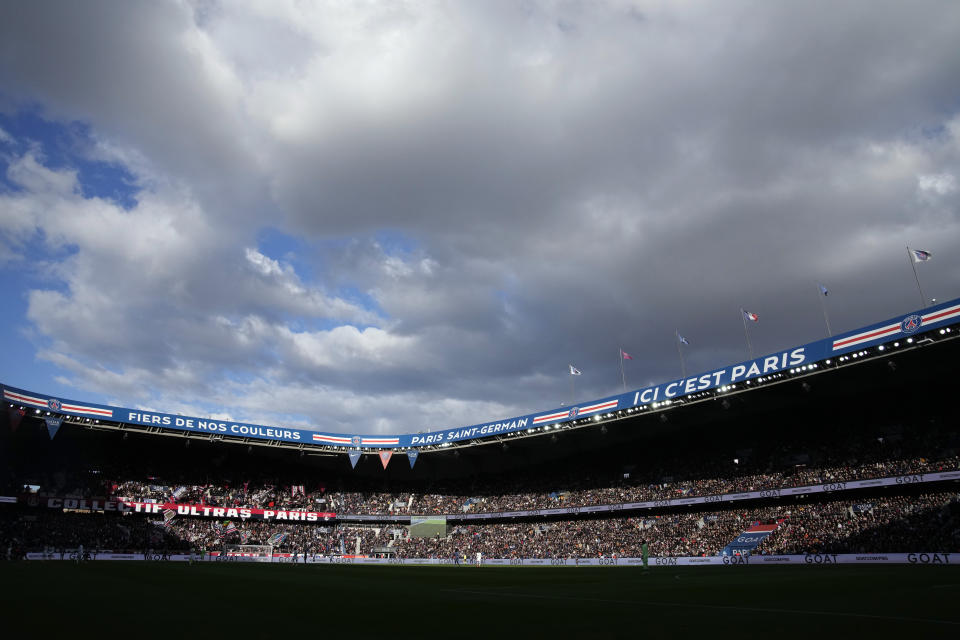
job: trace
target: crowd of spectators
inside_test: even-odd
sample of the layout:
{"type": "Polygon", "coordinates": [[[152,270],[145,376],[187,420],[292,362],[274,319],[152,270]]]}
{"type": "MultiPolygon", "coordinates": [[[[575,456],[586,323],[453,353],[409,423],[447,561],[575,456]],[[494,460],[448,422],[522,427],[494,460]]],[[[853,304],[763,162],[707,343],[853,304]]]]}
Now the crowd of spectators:
{"type": "Polygon", "coordinates": [[[64,450],[60,459],[14,460],[4,481],[10,492],[20,492],[27,483],[42,495],[119,498],[216,506],[291,509],[332,512],[343,515],[454,514],[589,506],[754,491],[960,469],[960,434],[953,427],[923,424],[842,430],[823,438],[815,432],[787,432],[764,438],[762,430],[751,437],[749,450],[722,441],[679,447],[674,436],[653,442],[616,464],[595,457],[564,464],[465,479],[418,480],[404,483],[318,474],[292,464],[219,454],[212,458],[177,455],[129,458],[93,449],[80,455],[64,450]]]}
{"type": "Polygon", "coordinates": [[[143,517],[119,517],[113,514],[95,513],[68,513],[33,509],[26,513],[4,513],[0,520],[0,547],[5,553],[9,548],[12,556],[17,557],[28,551],[40,551],[49,550],[55,554],[83,547],[92,552],[109,549],[118,553],[141,553],[148,549],[184,549],[188,548],[178,536],[164,528],[157,525],[158,521],[143,517]]]}
{"type": "MultiPolygon", "coordinates": [[[[842,430],[820,438],[816,432],[784,432],[765,438],[753,433],[745,450],[722,439],[679,447],[674,435],[629,453],[630,459],[611,463],[601,456],[578,458],[562,464],[459,479],[418,479],[403,483],[311,473],[309,465],[297,466],[295,458],[240,456],[224,451],[211,458],[184,448],[178,456],[164,455],[114,456],[123,440],[101,449],[93,439],[85,452],[65,448],[40,455],[11,457],[2,480],[6,495],[28,493],[43,496],[121,499],[224,507],[333,512],[339,516],[479,513],[590,506],[753,491],[960,469],[960,433],[933,420],[917,425],[842,430]]],[[[365,527],[324,523],[286,523],[251,520],[228,523],[178,516],[166,522],[143,516],[57,514],[36,509],[1,514],[0,540],[23,547],[86,545],[99,548],[217,548],[225,544],[265,544],[317,553],[384,553],[406,557],[447,556],[480,552],[487,556],[522,557],[628,555],[637,553],[638,540],[648,539],[652,555],[715,555],[751,521],[777,523],[776,531],[759,548],[769,553],[903,550],[918,547],[957,550],[957,502],[931,490],[922,496],[885,497],[869,501],[869,508],[852,510],[849,499],[764,506],[627,518],[584,519],[550,522],[458,526],[439,538],[412,538],[397,524],[381,524],[365,527]]]]}
{"type": "Polygon", "coordinates": [[[469,526],[456,526],[446,538],[405,539],[395,544],[398,557],[446,557],[465,554],[471,557],[477,552],[496,558],[633,557],[641,555],[641,544],[646,540],[651,556],[711,556],[719,554],[744,531],[757,524],[776,525],[774,531],[755,552],[763,554],[839,553],[851,552],[960,551],[960,494],[941,492],[919,496],[883,498],[866,503],[847,500],[787,507],[777,505],[753,509],[703,512],[632,518],[469,526]]]}
{"type": "Polygon", "coordinates": [[[820,468],[797,467],[789,473],[777,471],[729,477],[707,477],[679,479],[666,475],[651,483],[649,478],[607,478],[611,486],[591,486],[595,479],[570,476],[560,478],[532,479],[524,485],[551,483],[537,490],[521,490],[513,483],[504,493],[493,493],[493,487],[474,487],[473,494],[465,487],[452,484],[446,488],[447,493],[328,491],[326,486],[258,484],[246,482],[239,486],[209,484],[201,485],[170,485],[147,481],[126,481],[107,488],[108,495],[137,501],[148,500],[217,506],[292,509],[332,512],[345,515],[452,514],[483,512],[498,512],[648,501],[784,488],[960,469],[960,455],[934,460],[915,458],[820,468]]]}
{"type": "Polygon", "coordinates": [[[653,556],[716,556],[744,531],[757,524],[774,525],[773,532],[754,552],[764,554],[896,552],[911,551],[960,552],[960,493],[942,492],[813,503],[629,517],[451,526],[446,536],[412,537],[406,527],[387,525],[281,523],[258,520],[236,521],[225,534],[225,522],[177,516],[165,524],[163,519],[136,515],[84,514],[34,511],[0,519],[0,544],[28,550],[75,548],[82,543],[86,548],[138,552],[149,548],[166,551],[219,550],[227,544],[274,545],[279,551],[325,555],[389,555],[402,558],[431,558],[474,557],[476,553],[495,558],[574,558],[639,556],[645,540],[653,556]]]}
{"type": "Polygon", "coordinates": [[[921,496],[896,496],[851,503],[828,503],[823,505],[795,507],[793,516],[780,527],[776,535],[761,543],[760,551],[771,554],[820,553],[875,553],[903,551],[907,549],[922,551],[960,551],[960,504],[956,493],[935,493],[921,496]]]}

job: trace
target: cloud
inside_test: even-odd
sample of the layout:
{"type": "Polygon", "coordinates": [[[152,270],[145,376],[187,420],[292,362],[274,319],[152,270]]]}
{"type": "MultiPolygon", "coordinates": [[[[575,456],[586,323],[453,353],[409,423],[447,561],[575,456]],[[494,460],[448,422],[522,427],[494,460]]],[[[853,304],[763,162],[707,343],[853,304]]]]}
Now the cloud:
{"type": "Polygon", "coordinates": [[[51,11],[41,3],[0,9],[0,81],[21,108],[36,108],[53,121],[89,125],[88,158],[123,165],[136,177],[137,203],[128,210],[83,194],[80,173],[44,158],[42,145],[9,160],[6,179],[20,191],[0,192],[0,266],[20,263],[28,242],[43,243],[45,285],[29,287],[28,321],[44,339],[40,352],[79,388],[126,399],[304,422],[358,432],[475,422],[567,402],[566,363],[583,369],[581,393],[598,396],[618,389],[617,348],[636,355],[627,374],[635,385],[676,375],[675,329],[692,340],[687,369],[706,369],[746,357],[738,309],[746,306],[763,317],[753,336],[757,351],[772,351],[823,336],[815,282],[828,282],[833,327],[851,328],[913,308],[917,292],[903,255],[905,245],[926,247],[938,256],[921,273],[925,288],[942,299],[956,296],[958,224],[960,153],[958,6],[936,2],[832,5],[630,3],[579,4],[525,3],[308,4],[293,2],[90,4],[51,11]],[[297,241],[288,254],[257,242],[265,226],[297,241]]]}

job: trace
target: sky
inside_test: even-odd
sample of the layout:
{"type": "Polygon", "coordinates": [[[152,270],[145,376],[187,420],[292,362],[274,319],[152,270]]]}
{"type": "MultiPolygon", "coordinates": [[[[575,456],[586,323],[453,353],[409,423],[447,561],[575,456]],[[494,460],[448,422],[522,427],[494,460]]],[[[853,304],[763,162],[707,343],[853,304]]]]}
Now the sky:
{"type": "Polygon", "coordinates": [[[676,332],[682,333],[687,372],[705,371],[747,359],[741,307],[759,315],[749,334],[756,354],[767,353],[824,338],[823,302],[836,333],[917,309],[921,300],[905,247],[932,252],[916,269],[926,298],[960,298],[960,2],[945,1],[673,2],[334,2],[197,0],[145,2],[3,2],[0,14],[0,383],[60,397],[172,413],[349,433],[406,433],[476,424],[620,392],[620,348],[628,389],[680,377],[676,332]],[[570,364],[580,370],[571,396],[570,364]]]}

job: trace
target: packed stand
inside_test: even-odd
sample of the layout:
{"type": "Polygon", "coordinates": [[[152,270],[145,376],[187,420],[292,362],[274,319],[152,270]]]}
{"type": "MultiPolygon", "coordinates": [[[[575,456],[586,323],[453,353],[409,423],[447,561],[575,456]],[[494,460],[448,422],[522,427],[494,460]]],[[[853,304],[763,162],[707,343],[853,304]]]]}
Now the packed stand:
{"type": "Polygon", "coordinates": [[[220,551],[230,544],[271,545],[279,552],[319,555],[386,555],[402,558],[473,558],[477,552],[488,558],[558,558],[639,557],[644,540],[653,556],[715,556],[747,529],[758,524],[775,525],[775,530],[753,553],[778,555],[811,553],[960,552],[960,493],[940,492],[926,494],[733,509],[599,519],[451,526],[447,535],[424,538],[411,537],[407,528],[394,525],[379,526],[294,524],[248,520],[229,523],[198,518],[174,517],[170,520],[136,515],[81,514],[33,511],[0,518],[0,546],[17,550],[72,549],[82,544],[88,549],[108,549],[121,552],[141,552],[151,549],[169,552],[193,550],[220,551]]]}

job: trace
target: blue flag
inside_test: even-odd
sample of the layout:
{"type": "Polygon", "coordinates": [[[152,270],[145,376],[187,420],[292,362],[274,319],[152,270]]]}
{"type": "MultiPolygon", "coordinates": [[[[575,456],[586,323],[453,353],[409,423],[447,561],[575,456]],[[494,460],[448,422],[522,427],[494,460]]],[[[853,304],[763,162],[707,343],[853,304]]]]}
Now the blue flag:
{"type": "Polygon", "coordinates": [[[46,417],[45,420],[49,435],[51,440],[54,438],[62,423],[62,417],[46,417]]]}
{"type": "Polygon", "coordinates": [[[410,465],[411,470],[413,468],[417,460],[419,454],[419,450],[411,449],[406,452],[410,465]]]}
{"type": "Polygon", "coordinates": [[[822,284],[817,283],[820,291],[823,296],[828,296],[828,291],[827,287],[822,284]]]}
{"type": "Polygon", "coordinates": [[[348,454],[352,467],[355,468],[358,461],[362,455],[362,451],[358,450],[349,450],[348,454]]]}

